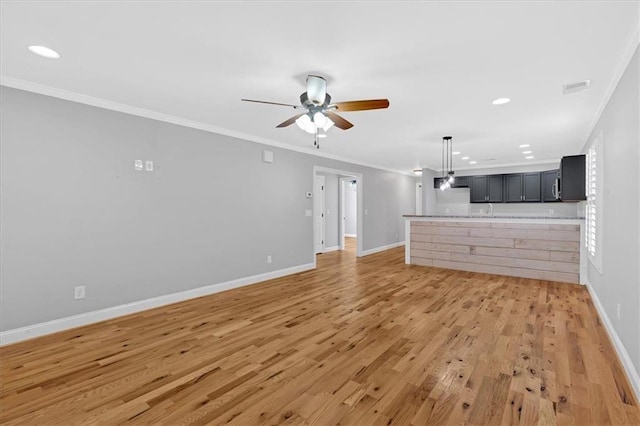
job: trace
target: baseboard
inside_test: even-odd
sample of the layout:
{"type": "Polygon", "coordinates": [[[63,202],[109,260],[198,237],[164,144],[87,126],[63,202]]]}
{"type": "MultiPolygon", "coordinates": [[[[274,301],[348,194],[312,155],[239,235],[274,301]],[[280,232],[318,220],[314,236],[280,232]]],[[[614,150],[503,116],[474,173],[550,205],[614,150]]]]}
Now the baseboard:
{"type": "Polygon", "coordinates": [[[398,247],[404,246],[406,242],[402,241],[398,242],[387,245],[374,248],[373,249],[365,250],[362,252],[362,256],[365,256],[384,251],[398,247]]]}
{"type": "Polygon", "coordinates": [[[338,246],[333,246],[329,247],[325,247],[323,253],[334,252],[332,251],[337,251],[341,248],[338,246]]]}
{"type": "Polygon", "coordinates": [[[596,293],[587,279],[586,281],[586,286],[596,309],[607,331],[625,371],[635,394],[636,401],[640,401],[640,376],[634,366],[630,356],[627,351],[614,328],[607,314],[596,293]]]}
{"type": "Polygon", "coordinates": [[[344,234],[345,237],[356,238],[357,238],[357,235],[355,234],[344,234]]]}
{"type": "Polygon", "coordinates": [[[242,278],[185,291],[129,303],[71,316],[6,331],[0,333],[0,346],[9,344],[81,326],[166,305],[216,293],[309,270],[316,268],[313,263],[296,266],[242,278]]]}

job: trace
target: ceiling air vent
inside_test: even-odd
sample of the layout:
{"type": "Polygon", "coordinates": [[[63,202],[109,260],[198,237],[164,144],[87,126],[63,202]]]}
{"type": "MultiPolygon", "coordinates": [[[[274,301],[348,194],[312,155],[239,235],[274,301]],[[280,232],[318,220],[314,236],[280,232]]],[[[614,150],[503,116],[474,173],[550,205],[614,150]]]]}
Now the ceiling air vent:
{"type": "Polygon", "coordinates": [[[584,90],[588,89],[588,88],[590,84],[590,80],[586,80],[582,81],[569,84],[563,85],[563,94],[570,94],[578,92],[584,90]]]}

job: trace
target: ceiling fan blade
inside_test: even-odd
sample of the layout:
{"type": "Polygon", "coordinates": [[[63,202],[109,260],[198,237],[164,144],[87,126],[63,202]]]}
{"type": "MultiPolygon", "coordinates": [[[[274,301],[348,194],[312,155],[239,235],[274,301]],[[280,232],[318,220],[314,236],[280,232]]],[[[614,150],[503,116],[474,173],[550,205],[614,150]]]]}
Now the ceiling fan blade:
{"type": "Polygon", "coordinates": [[[325,111],[324,114],[334,122],[335,126],[343,130],[346,130],[354,126],[353,125],[353,124],[348,121],[340,116],[334,113],[329,111],[325,111]]]}
{"type": "Polygon", "coordinates": [[[296,115],[283,122],[276,126],[277,128],[281,128],[286,127],[294,123],[297,119],[303,115],[305,114],[303,113],[296,115]]]}
{"type": "Polygon", "coordinates": [[[371,100],[361,100],[353,101],[337,102],[333,104],[339,112],[368,110],[389,108],[389,99],[373,99],[371,100]]]}
{"type": "Polygon", "coordinates": [[[266,101],[255,100],[249,99],[241,99],[241,101],[257,103],[269,104],[273,105],[286,106],[296,109],[302,108],[301,106],[297,105],[296,105],[281,103],[266,101]]]}

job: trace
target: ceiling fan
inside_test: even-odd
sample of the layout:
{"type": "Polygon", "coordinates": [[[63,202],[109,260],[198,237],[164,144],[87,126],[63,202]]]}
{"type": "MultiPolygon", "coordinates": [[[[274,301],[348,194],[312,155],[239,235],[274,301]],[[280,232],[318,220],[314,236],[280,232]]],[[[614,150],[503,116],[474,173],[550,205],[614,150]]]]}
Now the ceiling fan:
{"type": "Polygon", "coordinates": [[[302,112],[277,125],[277,129],[289,126],[295,122],[301,129],[316,136],[314,145],[319,148],[318,138],[320,129],[326,132],[334,125],[343,130],[353,127],[352,123],[335,113],[389,108],[389,99],[379,99],[348,101],[331,103],[331,97],[326,91],[326,79],[316,75],[308,75],[306,80],[307,90],[300,95],[300,105],[289,104],[248,99],[240,99],[243,101],[291,107],[302,112]]]}

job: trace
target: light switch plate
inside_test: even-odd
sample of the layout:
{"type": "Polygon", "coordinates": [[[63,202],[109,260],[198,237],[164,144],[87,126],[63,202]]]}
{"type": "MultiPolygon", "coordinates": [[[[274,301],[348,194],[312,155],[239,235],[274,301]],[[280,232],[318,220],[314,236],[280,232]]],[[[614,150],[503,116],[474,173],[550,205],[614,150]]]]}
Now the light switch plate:
{"type": "Polygon", "coordinates": [[[274,156],[273,155],[273,151],[265,150],[263,152],[263,161],[266,163],[273,163],[274,156]]]}
{"type": "Polygon", "coordinates": [[[309,209],[305,210],[305,216],[308,217],[312,217],[313,213],[312,210],[307,210],[309,209]]]}
{"type": "Polygon", "coordinates": [[[142,171],[144,167],[143,165],[143,161],[141,160],[135,160],[134,163],[134,169],[137,171],[142,171]]]}
{"type": "Polygon", "coordinates": [[[145,163],[145,167],[146,171],[153,171],[154,169],[153,161],[149,160],[148,159],[145,163]]]}

